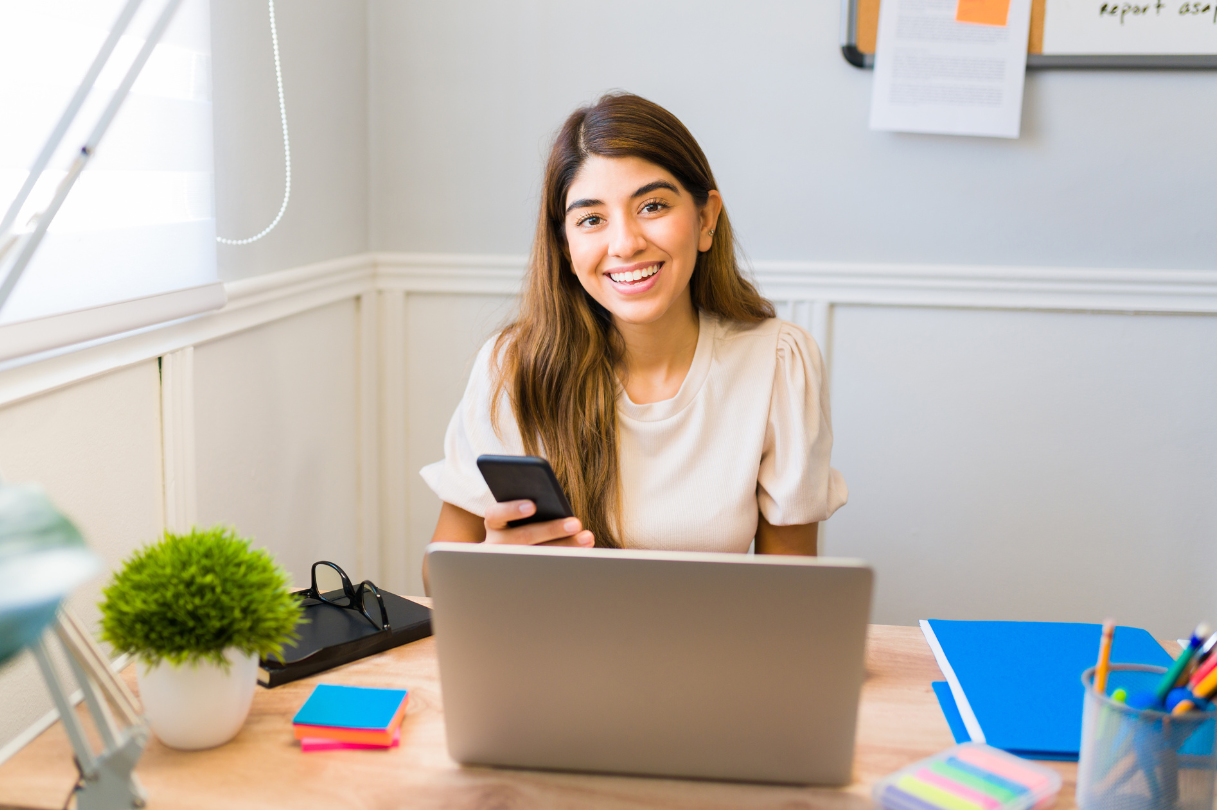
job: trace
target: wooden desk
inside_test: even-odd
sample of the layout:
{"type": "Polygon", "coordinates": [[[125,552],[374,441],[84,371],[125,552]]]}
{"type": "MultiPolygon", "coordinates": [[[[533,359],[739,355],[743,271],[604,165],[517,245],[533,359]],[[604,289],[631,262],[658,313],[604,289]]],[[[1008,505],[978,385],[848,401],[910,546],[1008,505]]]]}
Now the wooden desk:
{"type": "MultiPolygon", "coordinates": [[[[152,738],[137,771],[149,793],[149,808],[290,808],[294,810],[356,808],[621,808],[799,808],[868,809],[871,785],[885,774],[954,744],[929,683],[942,678],[919,628],[872,625],[867,642],[867,678],[862,693],[853,784],[840,790],[460,767],[447,756],[434,639],[426,639],[361,662],[271,690],[258,688],[248,721],[233,742],[209,751],[186,753],[168,749],[152,738]],[[317,681],[410,689],[410,700],[399,749],[302,753],[292,736],[291,719],[317,681]]],[[[0,805],[59,808],[75,779],[69,743],[58,723],[0,768],[0,805]]],[[[1075,763],[1046,763],[1060,772],[1066,783],[1056,808],[1074,810],[1075,763]]],[[[133,682],[130,668],[123,674],[133,682]]]]}

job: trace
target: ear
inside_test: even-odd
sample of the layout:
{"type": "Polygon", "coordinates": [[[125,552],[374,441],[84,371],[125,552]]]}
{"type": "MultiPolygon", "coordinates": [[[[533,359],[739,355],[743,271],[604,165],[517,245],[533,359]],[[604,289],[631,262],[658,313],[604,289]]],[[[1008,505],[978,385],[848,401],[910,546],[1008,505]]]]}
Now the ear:
{"type": "Polygon", "coordinates": [[[717,190],[710,190],[706,202],[701,208],[699,214],[699,231],[698,252],[708,252],[713,244],[714,235],[710,232],[715,230],[723,207],[722,198],[717,190]]]}

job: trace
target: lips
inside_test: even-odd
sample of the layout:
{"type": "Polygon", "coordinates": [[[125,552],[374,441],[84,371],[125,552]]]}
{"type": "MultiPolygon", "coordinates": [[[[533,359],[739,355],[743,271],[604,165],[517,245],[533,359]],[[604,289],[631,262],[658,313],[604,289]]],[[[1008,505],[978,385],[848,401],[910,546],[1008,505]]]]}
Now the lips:
{"type": "Polygon", "coordinates": [[[640,293],[653,286],[654,281],[664,266],[664,262],[658,261],[642,262],[633,265],[616,268],[605,273],[612,282],[613,288],[619,292],[625,294],[640,293]]]}
{"type": "Polygon", "coordinates": [[[618,269],[607,273],[612,281],[616,283],[635,283],[658,273],[661,267],[662,262],[649,262],[618,269]]]}

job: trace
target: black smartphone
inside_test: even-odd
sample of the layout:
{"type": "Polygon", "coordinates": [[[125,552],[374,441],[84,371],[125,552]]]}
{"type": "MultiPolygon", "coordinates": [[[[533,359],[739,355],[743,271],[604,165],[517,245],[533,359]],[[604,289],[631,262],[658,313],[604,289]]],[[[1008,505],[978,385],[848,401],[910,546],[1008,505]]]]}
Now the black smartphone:
{"type": "Polygon", "coordinates": [[[498,502],[528,499],[533,501],[537,511],[531,516],[508,522],[508,526],[513,527],[575,516],[573,511],[551,467],[544,458],[532,456],[480,455],[476,462],[491,492],[498,502]]]}

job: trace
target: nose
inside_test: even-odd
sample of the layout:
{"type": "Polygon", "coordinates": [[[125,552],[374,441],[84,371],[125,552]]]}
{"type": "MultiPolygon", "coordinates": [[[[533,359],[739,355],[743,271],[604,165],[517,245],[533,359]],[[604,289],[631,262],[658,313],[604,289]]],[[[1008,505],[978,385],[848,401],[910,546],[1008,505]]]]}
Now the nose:
{"type": "Polygon", "coordinates": [[[617,217],[615,223],[610,224],[609,245],[610,255],[618,258],[627,259],[643,251],[646,247],[647,243],[639,225],[632,217],[617,217]]]}

